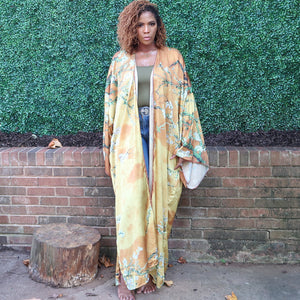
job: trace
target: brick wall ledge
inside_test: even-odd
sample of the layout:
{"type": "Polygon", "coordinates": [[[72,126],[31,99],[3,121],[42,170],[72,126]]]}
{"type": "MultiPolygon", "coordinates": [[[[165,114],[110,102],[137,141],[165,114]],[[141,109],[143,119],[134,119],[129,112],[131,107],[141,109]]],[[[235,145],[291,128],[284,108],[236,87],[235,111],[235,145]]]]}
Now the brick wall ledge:
{"type": "MultiPolygon", "coordinates": [[[[169,246],[170,258],[175,259],[182,255],[189,261],[204,262],[229,261],[235,262],[272,263],[300,263],[300,148],[258,147],[208,147],[210,166],[209,173],[197,189],[183,191],[170,239],[169,246]]],[[[110,178],[105,176],[101,149],[96,147],[65,147],[57,149],[49,149],[40,147],[30,148],[0,148],[0,246],[30,249],[32,234],[40,225],[55,222],[79,223],[97,228],[102,236],[101,251],[108,255],[115,255],[114,195],[110,178]]]]}

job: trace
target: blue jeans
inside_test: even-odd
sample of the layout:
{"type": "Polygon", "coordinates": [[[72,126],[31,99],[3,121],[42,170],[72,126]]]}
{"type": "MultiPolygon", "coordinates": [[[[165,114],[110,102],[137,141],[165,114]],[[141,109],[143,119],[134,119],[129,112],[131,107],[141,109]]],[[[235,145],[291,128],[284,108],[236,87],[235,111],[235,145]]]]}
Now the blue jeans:
{"type": "Polygon", "coordinates": [[[148,177],[149,177],[149,114],[147,115],[144,114],[139,111],[140,126],[142,141],[143,150],[145,163],[148,177]]]}

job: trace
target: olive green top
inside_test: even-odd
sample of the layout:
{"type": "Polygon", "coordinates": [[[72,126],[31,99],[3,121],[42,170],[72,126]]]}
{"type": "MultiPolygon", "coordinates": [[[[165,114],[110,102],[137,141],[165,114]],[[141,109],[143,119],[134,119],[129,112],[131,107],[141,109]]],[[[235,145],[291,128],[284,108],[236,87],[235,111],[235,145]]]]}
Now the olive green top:
{"type": "Polygon", "coordinates": [[[147,106],[149,106],[150,92],[150,82],[151,74],[153,67],[154,66],[137,66],[138,82],[138,107],[147,106]]]}

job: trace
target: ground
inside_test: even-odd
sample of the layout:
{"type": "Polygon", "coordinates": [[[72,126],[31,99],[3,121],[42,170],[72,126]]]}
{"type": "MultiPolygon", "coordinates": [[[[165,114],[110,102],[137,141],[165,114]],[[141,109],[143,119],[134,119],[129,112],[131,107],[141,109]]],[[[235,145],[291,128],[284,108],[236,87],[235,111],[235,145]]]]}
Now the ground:
{"type": "MultiPolygon", "coordinates": [[[[245,133],[238,131],[233,131],[216,134],[211,134],[205,135],[205,141],[207,146],[255,146],[266,147],[270,146],[285,147],[300,147],[300,130],[285,131],[273,130],[268,131],[260,131],[249,133],[245,133]]],[[[54,138],[58,138],[63,146],[77,146],[75,147],[89,146],[102,147],[102,132],[79,132],[76,134],[58,136],[50,135],[37,136],[31,133],[16,133],[18,132],[5,133],[0,131],[0,147],[47,147],[50,141],[54,138]]]]}

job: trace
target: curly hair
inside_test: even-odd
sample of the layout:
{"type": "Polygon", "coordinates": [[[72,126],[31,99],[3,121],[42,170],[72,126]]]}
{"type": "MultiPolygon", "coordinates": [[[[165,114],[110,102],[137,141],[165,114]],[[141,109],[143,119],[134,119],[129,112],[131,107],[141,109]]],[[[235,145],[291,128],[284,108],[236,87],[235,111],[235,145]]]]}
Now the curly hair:
{"type": "Polygon", "coordinates": [[[127,53],[132,54],[136,51],[138,46],[137,29],[137,25],[140,15],[144,12],[149,12],[153,13],[157,23],[157,30],[155,38],[155,43],[156,47],[160,49],[165,46],[166,42],[166,32],[164,24],[159,14],[157,6],[149,1],[145,0],[135,0],[125,7],[123,11],[119,14],[119,20],[117,32],[119,44],[121,48],[125,50],[127,53]]]}

